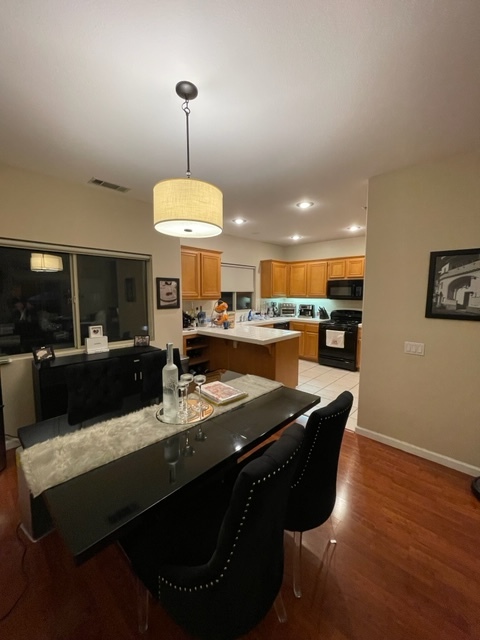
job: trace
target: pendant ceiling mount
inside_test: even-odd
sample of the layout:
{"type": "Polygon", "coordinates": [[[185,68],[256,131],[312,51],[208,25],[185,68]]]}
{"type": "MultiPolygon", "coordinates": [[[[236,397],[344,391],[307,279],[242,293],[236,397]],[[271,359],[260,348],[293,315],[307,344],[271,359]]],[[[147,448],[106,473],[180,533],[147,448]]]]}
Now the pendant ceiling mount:
{"type": "Polygon", "coordinates": [[[198,89],[194,84],[188,81],[179,81],[176,86],[176,94],[185,101],[182,106],[186,119],[186,152],[187,159],[186,178],[177,178],[161,181],[155,185],[153,192],[154,202],[154,225],[156,230],[167,235],[182,237],[193,237],[200,238],[216,236],[222,232],[223,224],[223,194],[217,187],[209,183],[192,179],[190,168],[189,101],[195,99],[198,95],[198,89]]]}
{"type": "Polygon", "coordinates": [[[178,96],[186,101],[194,100],[198,95],[198,90],[196,86],[192,83],[188,81],[179,81],[176,86],[176,92],[178,96]]]}

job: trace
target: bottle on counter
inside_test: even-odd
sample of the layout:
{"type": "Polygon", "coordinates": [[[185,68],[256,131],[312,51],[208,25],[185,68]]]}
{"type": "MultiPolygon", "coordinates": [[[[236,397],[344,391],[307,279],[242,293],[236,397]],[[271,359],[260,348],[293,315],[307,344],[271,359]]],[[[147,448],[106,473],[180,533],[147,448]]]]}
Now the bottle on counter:
{"type": "Polygon", "coordinates": [[[177,402],[178,369],[173,360],[173,343],[167,343],[167,362],[162,371],[163,403],[163,420],[168,423],[176,423],[178,409],[177,402]]]}
{"type": "Polygon", "coordinates": [[[203,326],[205,325],[205,321],[206,315],[204,311],[203,313],[202,306],[200,306],[200,310],[197,315],[197,318],[198,326],[203,326]]]}

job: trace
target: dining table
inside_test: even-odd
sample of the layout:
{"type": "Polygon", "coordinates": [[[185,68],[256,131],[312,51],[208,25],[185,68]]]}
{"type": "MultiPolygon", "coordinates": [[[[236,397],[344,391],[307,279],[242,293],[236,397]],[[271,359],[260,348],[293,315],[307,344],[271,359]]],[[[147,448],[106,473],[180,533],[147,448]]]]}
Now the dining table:
{"type": "MultiPolygon", "coordinates": [[[[138,519],[167,499],[175,499],[175,493],[203,482],[236,464],[240,458],[319,403],[319,396],[279,384],[275,387],[250,400],[247,396],[241,403],[215,411],[211,417],[196,424],[188,425],[179,432],[159,440],[45,489],[40,493],[55,527],[77,563],[83,562],[130,530],[138,519]]],[[[19,430],[20,441],[25,450],[43,441],[45,448],[53,439],[51,420],[34,424],[19,430]]],[[[224,371],[221,380],[233,385],[239,374],[224,371]]],[[[117,438],[121,441],[123,431],[119,428],[117,438]]],[[[159,421],[158,430],[163,429],[159,421]]]]}

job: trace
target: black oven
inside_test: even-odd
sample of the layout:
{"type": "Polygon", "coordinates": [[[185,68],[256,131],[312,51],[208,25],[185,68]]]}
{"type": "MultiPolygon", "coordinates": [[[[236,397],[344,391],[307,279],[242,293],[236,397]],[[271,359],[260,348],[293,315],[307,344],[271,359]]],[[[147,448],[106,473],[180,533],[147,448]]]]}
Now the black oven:
{"type": "Polygon", "coordinates": [[[363,300],[363,280],[350,280],[329,280],[327,283],[327,298],[331,299],[348,300],[363,300]]]}
{"type": "Polygon", "coordinates": [[[358,310],[334,310],[331,315],[331,319],[327,322],[321,322],[319,328],[319,364],[355,371],[357,367],[356,358],[358,330],[358,325],[362,320],[362,311],[358,310]]]}

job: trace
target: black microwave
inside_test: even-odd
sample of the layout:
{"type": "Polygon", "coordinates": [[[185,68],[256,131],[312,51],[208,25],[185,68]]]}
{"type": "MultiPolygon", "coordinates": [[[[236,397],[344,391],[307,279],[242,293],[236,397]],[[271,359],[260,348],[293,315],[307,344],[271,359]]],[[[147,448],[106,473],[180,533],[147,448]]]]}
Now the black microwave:
{"type": "Polygon", "coordinates": [[[363,280],[357,280],[331,280],[327,281],[327,298],[331,299],[348,300],[363,300],[363,280]]]}

